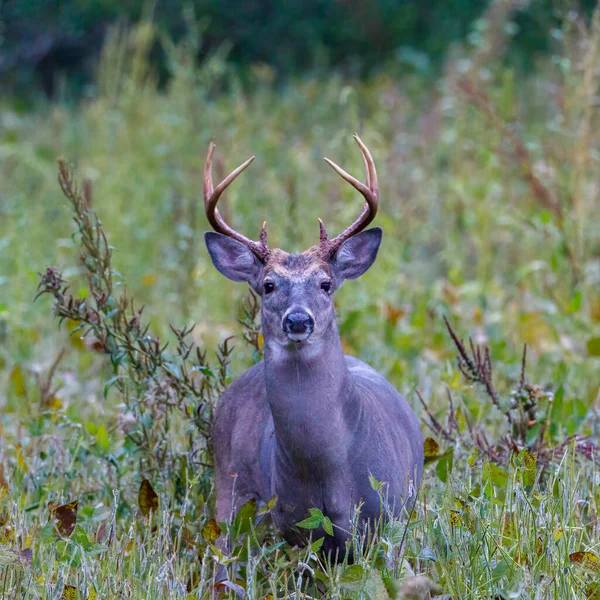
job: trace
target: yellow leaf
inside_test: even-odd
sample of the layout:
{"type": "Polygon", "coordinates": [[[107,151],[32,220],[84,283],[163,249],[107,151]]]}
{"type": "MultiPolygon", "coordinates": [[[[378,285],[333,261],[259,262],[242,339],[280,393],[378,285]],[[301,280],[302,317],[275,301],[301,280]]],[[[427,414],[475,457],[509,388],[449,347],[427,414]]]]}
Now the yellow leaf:
{"type": "Polygon", "coordinates": [[[17,444],[15,447],[16,452],[17,464],[20,469],[25,473],[29,473],[29,469],[25,461],[21,445],[17,444]]]}
{"type": "Polygon", "coordinates": [[[144,479],[141,484],[138,496],[138,500],[141,512],[145,517],[149,516],[150,512],[156,512],[159,504],[158,496],[147,479],[144,479]]]}
{"type": "Polygon", "coordinates": [[[524,449],[523,454],[523,463],[524,467],[523,474],[523,484],[527,487],[532,487],[535,482],[536,470],[537,456],[537,452],[531,453],[524,449]]]}
{"type": "Polygon", "coordinates": [[[354,353],[354,349],[353,347],[346,339],[342,338],[342,347],[345,354],[353,355],[354,353]]]}
{"type": "Polygon", "coordinates": [[[520,337],[529,347],[534,348],[538,351],[547,351],[554,347],[556,335],[552,328],[544,319],[541,313],[536,311],[523,314],[520,318],[520,337]]]}
{"type": "Polygon", "coordinates": [[[69,338],[72,345],[78,350],[85,350],[85,343],[82,337],[84,330],[80,329],[74,333],[73,333],[76,328],[80,327],[81,323],[70,319],[67,319],[66,323],[69,334],[69,338]]]}
{"type": "Polygon", "coordinates": [[[400,319],[406,314],[406,310],[403,308],[397,308],[392,305],[389,302],[385,304],[383,312],[387,320],[392,326],[396,326],[399,319],[400,319]]]}
{"type": "Polygon", "coordinates": [[[451,305],[455,305],[458,301],[459,297],[456,288],[450,284],[446,282],[443,286],[442,290],[442,294],[447,303],[451,305]]]}
{"type": "Polygon", "coordinates": [[[155,274],[147,273],[149,274],[145,274],[142,278],[142,284],[145,286],[153,286],[156,282],[157,278],[155,274]]]}
{"type": "Polygon", "coordinates": [[[455,370],[451,381],[448,382],[448,387],[453,390],[462,390],[464,386],[462,385],[461,380],[461,375],[458,370],[455,370]]]}
{"type": "Polygon", "coordinates": [[[210,518],[205,525],[202,530],[202,535],[204,540],[209,543],[213,543],[219,538],[221,534],[221,530],[214,518],[210,518]]]}
{"type": "Polygon", "coordinates": [[[27,392],[24,378],[23,373],[19,365],[16,365],[12,370],[10,376],[10,382],[12,390],[16,396],[21,397],[25,397],[27,394],[27,392]]]}
{"type": "Polygon", "coordinates": [[[437,455],[439,450],[439,445],[433,438],[429,437],[424,441],[424,457],[432,457],[437,455]]]}
{"type": "Polygon", "coordinates": [[[593,572],[600,573],[600,559],[594,554],[590,552],[577,552],[569,554],[569,559],[571,562],[579,564],[583,567],[593,572]]]}
{"type": "Polygon", "coordinates": [[[461,524],[462,522],[462,518],[459,511],[451,510],[450,513],[450,524],[453,526],[457,526],[461,524]]]}
{"type": "Polygon", "coordinates": [[[468,464],[471,468],[472,467],[474,466],[479,456],[479,448],[475,447],[472,454],[471,455],[468,459],[468,464]]]}
{"type": "Polygon", "coordinates": [[[133,538],[132,540],[130,540],[126,547],[124,552],[125,554],[125,556],[130,556],[134,550],[135,546],[135,542],[133,538]]]}
{"type": "Polygon", "coordinates": [[[596,322],[600,322],[600,293],[595,296],[596,297],[591,299],[590,304],[590,317],[592,321],[596,322]]]}
{"type": "Polygon", "coordinates": [[[77,600],[78,598],[78,590],[74,586],[66,585],[65,584],[61,598],[61,600],[77,600]]]}
{"type": "Polygon", "coordinates": [[[559,527],[556,527],[553,533],[553,538],[554,542],[558,542],[562,537],[564,532],[563,528],[559,527]]]}
{"type": "Polygon", "coordinates": [[[52,396],[49,400],[48,402],[48,406],[50,410],[54,411],[58,411],[63,408],[63,406],[61,402],[56,396],[52,396]]]}
{"type": "Polygon", "coordinates": [[[514,530],[512,518],[510,514],[505,514],[503,521],[503,537],[508,539],[506,540],[511,540],[514,535],[514,530]]]}
{"type": "Polygon", "coordinates": [[[264,348],[264,337],[262,333],[258,333],[257,339],[259,348],[262,349],[264,348]]]}
{"type": "Polygon", "coordinates": [[[461,498],[457,497],[455,497],[455,502],[460,509],[463,510],[466,508],[468,511],[468,507],[465,502],[461,498]]]}
{"type": "Polygon", "coordinates": [[[0,462],[0,498],[2,494],[2,491],[6,492],[8,488],[8,482],[5,477],[4,470],[4,464],[0,462]]]}
{"type": "Polygon", "coordinates": [[[539,536],[536,540],[536,554],[538,557],[541,556],[544,550],[543,544],[541,539],[539,536]]]}

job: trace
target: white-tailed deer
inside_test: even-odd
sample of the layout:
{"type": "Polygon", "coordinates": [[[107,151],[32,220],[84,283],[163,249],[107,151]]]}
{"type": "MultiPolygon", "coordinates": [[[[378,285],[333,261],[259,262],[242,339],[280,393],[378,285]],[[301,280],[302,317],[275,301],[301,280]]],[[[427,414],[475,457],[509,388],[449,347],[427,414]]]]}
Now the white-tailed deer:
{"type": "Polygon", "coordinates": [[[229,386],[217,405],[213,433],[218,519],[225,520],[251,497],[263,502],[278,496],[273,516],[276,525],[291,544],[304,544],[307,534],[295,525],[308,516],[308,508],[319,508],[334,524],[334,537],[326,536],[324,550],[342,553],[356,505],[362,502],[361,519],[376,520],[381,517],[380,497],[370,484],[370,475],[387,484],[388,501],[397,517],[406,515],[416,497],[423,466],[423,442],[418,420],[405,399],[377,371],[359,360],[344,354],[336,323],[333,295],[345,280],[360,277],[375,261],[382,237],[380,227],[362,231],[375,217],[378,207],[378,182],[374,162],[368,149],[355,134],[366,168],[366,183],[361,183],[327,158],[326,162],[365,197],[364,207],[358,219],[334,239],[330,240],[320,219],[320,243],[301,254],[291,254],[279,249],[268,249],[265,225],[256,242],[230,228],[216,208],[221,194],[255,157],[247,160],[214,189],[210,170],[215,146],[210,145],[204,173],[204,197],[207,219],[216,232],[205,232],[205,241],[214,266],[230,280],[247,282],[261,298],[261,325],[265,343],[264,360],[248,370],[229,386]]]}

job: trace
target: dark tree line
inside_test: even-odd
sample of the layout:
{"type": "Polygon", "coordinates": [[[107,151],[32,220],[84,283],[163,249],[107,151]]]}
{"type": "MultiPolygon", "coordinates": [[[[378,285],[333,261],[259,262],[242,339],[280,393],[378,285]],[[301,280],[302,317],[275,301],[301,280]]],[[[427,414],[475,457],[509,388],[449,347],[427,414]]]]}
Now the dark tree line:
{"type": "MultiPolygon", "coordinates": [[[[176,41],[186,34],[185,12],[192,10],[195,20],[205,28],[198,60],[225,42],[230,43],[229,60],[236,65],[263,63],[270,65],[280,77],[318,66],[340,68],[359,76],[394,63],[432,73],[441,62],[449,44],[465,37],[488,4],[487,0],[157,0],[151,18],[160,29],[176,41]]],[[[144,0],[2,0],[0,4],[0,80],[6,89],[32,86],[32,81],[42,85],[48,94],[52,94],[57,73],[65,73],[76,86],[90,79],[108,29],[112,24],[133,24],[147,14],[149,3],[144,0]]],[[[559,22],[553,0],[535,0],[515,13],[516,33],[512,59],[525,67],[532,56],[547,50],[550,29],[559,22]]],[[[167,71],[163,53],[158,44],[155,50],[157,69],[166,77],[167,71]]],[[[590,13],[595,0],[582,0],[582,8],[590,13]]]]}

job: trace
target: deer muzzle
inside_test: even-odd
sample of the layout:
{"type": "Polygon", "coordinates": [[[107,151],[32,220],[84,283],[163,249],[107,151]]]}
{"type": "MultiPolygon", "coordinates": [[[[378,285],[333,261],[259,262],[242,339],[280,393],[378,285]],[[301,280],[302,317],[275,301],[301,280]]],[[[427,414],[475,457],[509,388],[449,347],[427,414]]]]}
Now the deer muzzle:
{"type": "Polygon", "coordinates": [[[286,314],[282,323],[283,329],[290,341],[297,342],[305,341],[312,333],[314,329],[314,319],[309,312],[302,310],[297,310],[286,314]]]}

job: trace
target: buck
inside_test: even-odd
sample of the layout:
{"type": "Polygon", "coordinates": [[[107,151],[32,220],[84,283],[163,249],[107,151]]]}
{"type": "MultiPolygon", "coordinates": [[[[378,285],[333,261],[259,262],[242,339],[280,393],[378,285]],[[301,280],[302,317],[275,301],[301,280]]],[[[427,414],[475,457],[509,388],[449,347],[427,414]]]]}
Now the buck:
{"type": "Polygon", "coordinates": [[[216,206],[223,192],[253,160],[252,156],[214,188],[210,171],[215,147],[211,141],[204,171],[204,199],[207,218],[215,232],[205,232],[205,243],[216,270],[235,282],[247,282],[261,298],[261,325],[264,338],[264,360],[249,369],[229,386],[217,405],[213,434],[218,519],[225,521],[250,498],[265,502],[278,497],[271,516],[288,543],[302,545],[307,541],[306,533],[295,525],[309,515],[309,508],[319,508],[334,524],[334,536],[325,535],[324,549],[342,556],[356,506],[360,506],[360,522],[379,520],[381,515],[381,497],[371,484],[370,476],[386,484],[387,501],[393,515],[404,516],[415,499],[423,468],[423,442],[418,420],[406,400],[375,370],[358,359],[344,354],[336,322],[333,295],[345,280],[359,277],[374,264],[382,237],[382,228],[365,229],[377,214],[379,198],[377,174],[371,153],[355,134],[366,168],[366,183],[360,182],[327,158],[327,163],[364,196],[365,204],[358,219],[335,238],[330,240],[320,218],[320,243],[299,255],[268,247],[265,223],[256,242],[230,228],[216,206]]]}

